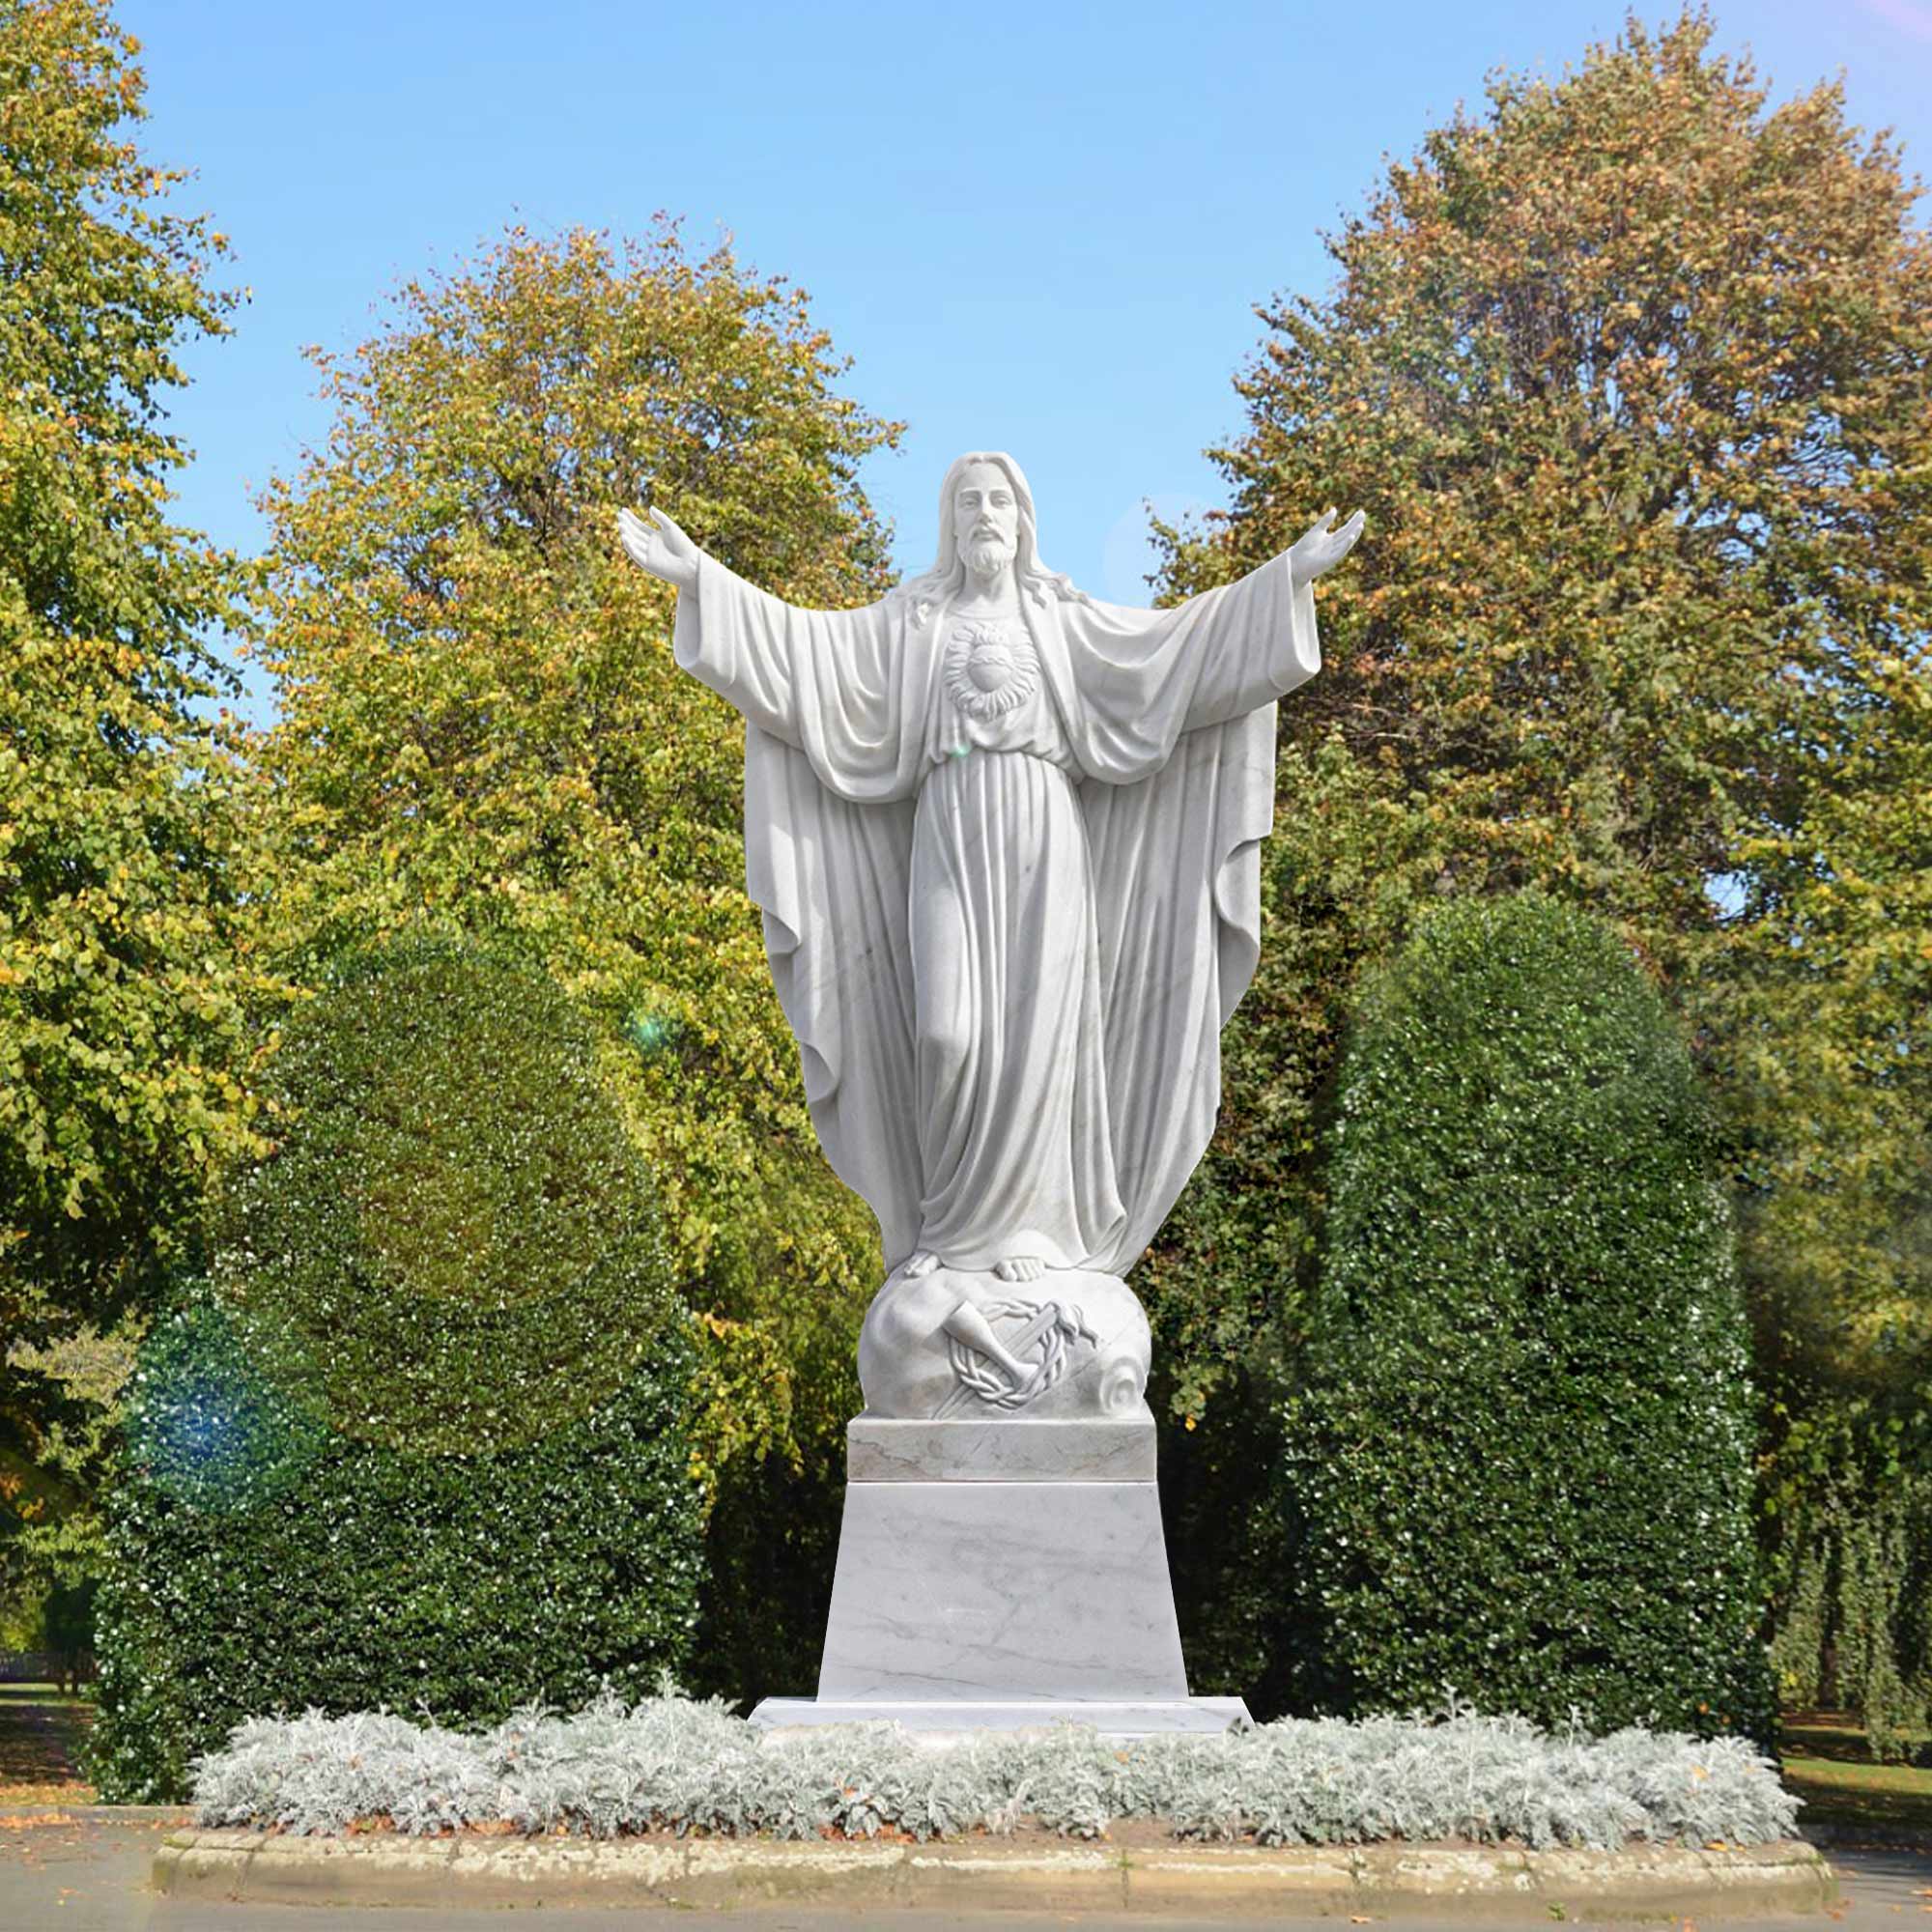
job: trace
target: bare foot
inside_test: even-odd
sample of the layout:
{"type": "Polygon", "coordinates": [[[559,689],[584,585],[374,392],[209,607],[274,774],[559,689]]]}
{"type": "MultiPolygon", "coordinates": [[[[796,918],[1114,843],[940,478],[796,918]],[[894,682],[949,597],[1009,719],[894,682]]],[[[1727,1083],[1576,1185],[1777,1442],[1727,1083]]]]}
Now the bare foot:
{"type": "Polygon", "coordinates": [[[1009,1283],[1030,1282],[1040,1278],[1046,1271],[1046,1264],[1039,1258],[1029,1256],[1017,1256],[1005,1259],[996,1264],[994,1273],[1000,1280],[1009,1283]]]}
{"type": "Polygon", "coordinates": [[[907,1279],[923,1277],[935,1271],[941,1264],[940,1257],[933,1251],[920,1250],[914,1253],[905,1264],[902,1272],[907,1279]]]}

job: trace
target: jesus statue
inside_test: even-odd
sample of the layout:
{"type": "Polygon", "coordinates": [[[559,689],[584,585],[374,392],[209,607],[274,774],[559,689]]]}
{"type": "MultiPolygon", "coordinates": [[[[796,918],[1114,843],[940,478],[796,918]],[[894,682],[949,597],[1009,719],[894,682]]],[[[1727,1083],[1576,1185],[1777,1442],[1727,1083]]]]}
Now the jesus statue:
{"type": "Polygon", "coordinates": [[[847,611],[799,609],[760,590],[701,551],[664,510],[620,516],[622,542],[639,566],[678,588],[674,660],[744,714],[747,871],[782,1006],[799,1040],[811,1117],[828,1158],[878,1215],[891,1287],[941,1275],[957,1284],[934,1303],[953,1365],[980,1396],[1019,1402],[1086,1327],[1054,1277],[1122,1276],[1152,1236],[1208,1142],[1220,1095],[1218,1033],[1251,980],[1259,948],[1259,843],[1272,823],[1275,703],[1320,668],[1313,584],[1354,546],[1364,520],[1324,515],[1290,550],[1245,577],[1162,611],[1094,600],[1041,559],[1033,497],[1018,466],[1003,452],[973,452],[952,463],[942,487],[937,562],[874,604],[847,611]]]}

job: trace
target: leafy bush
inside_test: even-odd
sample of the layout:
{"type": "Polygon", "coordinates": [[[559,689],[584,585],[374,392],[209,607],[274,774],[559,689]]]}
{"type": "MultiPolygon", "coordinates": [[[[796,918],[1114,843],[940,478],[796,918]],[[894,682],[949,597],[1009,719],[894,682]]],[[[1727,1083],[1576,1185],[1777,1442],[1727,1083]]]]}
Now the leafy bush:
{"type": "Polygon", "coordinates": [[[689,1432],[695,1356],[659,1237],[651,1184],[601,1083],[592,1038],[548,977],[514,961],[440,945],[362,955],[339,969],[271,1065],[270,1094],[295,1120],[277,1152],[241,1179],[222,1211],[211,1278],[188,1284],[148,1340],[130,1391],[100,1617],[101,1697],[92,1768],[105,1797],[123,1801],[179,1793],[189,1761],[244,1718],[280,1709],[419,1706],[454,1721],[492,1721],[533,1696],[582,1700],[607,1680],[636,1694],[688,1652],[702,1567],[689,1432]]]}
{"type": "Polygon", "coordinates": [[[411,1834],[503,1824],[531,1834],[559,1830],[597,1836],[657,1829],[793,1837],[902,1831],[922,1839],[980,1830],[1004,1833],[1030,1817],[1070,1835],[1096,1837],[1114,1818],[1160,1817],[1181,1837],[1288,1844],[1461,1838],[1618,1848],[1628,1839],[1759,1843],[1791,1835],[1798,1801],[1783,1791],[1771,1764],[1737,1737],[1707,1742],[1629,1730],[1600,1741],[1451,1708],[1442,1720],[1292,1721],[1215,1736],[1152,1736],[1125,1746],[1080,1725],[980,1735],[937,1753],[894,1725],[824,1727],[772,1740],[720,1707],[663,1694],[630,1709],[609,1696],[569,1719],[528,1709],[480,1737],[373,1715],[250,1723],[196,1768],[194,1799],[206,1826],[276,1825],[300,1833],[340,1833],[359,1820],[382,1816],[411,1834]]]}
{"type": "Polygon", "coordinates": [[[1689,1053],[1655,991],[1607,925],[1538,895],[1441,907],[1365,993],[1338,1100],[1332,1202],[1308,1385],[1289,1404],[1286,1462],[1293,1558],[1315,1636],[1300,1689],[1319,1708],[1353,1712],[1431,1706],[1448,1687],[1483,1705],[1551,1722],[1577,1710],[1598,1729],[1633,1722],[1768,1736],[1773,1711],[1750,1534],[1751,1434],[1746,1347],[1724,1199],[1709,1174],[1706,1118],[1689,1053]]]}

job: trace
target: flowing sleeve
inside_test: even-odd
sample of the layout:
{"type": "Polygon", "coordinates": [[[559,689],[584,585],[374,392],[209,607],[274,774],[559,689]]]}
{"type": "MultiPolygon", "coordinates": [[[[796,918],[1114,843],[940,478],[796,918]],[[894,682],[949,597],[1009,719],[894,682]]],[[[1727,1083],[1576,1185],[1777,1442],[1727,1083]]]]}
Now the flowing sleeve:
{"type": "Polygon", "coordinates": [[[1068,613],[1067,635],[1073,678],[1078,687],[1079,754],[1089,776],[1118,783],[1134,782],[1165,763],[1184,734],[1232,723],[1276,701],[1315,675],[1321,666],[1313,586],[1295,587],[1285,554],[1233,583],[1203,593],[1173,609],[1152,611],[1094,603],[1068,613]]]}
{"type": "Polygon", "coordinates": [[[1072,720],[1094,878],[1110,1132],[1125,1223],[1116,1243],[1094,1264],[1123,1273],[1151,1239],[1211,1139],[1220,1095],[1219,1033],[1250,982],[1260,954],[1260,844],[1273,821],[1276,701],[1314,675],[1321,664],[1312,588],[1295,589],[1284,556],[1236,582],[1161,612],[1100,605],[1064,605],[1051,628],[1065,642],[1064,708],[1072,720]]]}
{"type": "Polygon", "coordinates": [[[679,594],[673,641],[674,662],[726,699],[757,729],[805,754],[820,783],[848,802],[868,803],[906,795],[917,786],[916,731],[905,731],[904,674],[892,650],[895,618],[883,602],[846,611],[794,607],[750,583],[708,555],[700,555],[697,581],[679,594]]]}
{"type": "Polygon", "coordinates": [[[1227,723],[1185,733],[1166,764],[1135,783],[1081,785],[1094,871],[1110,1128],[1118,1185],[1127,1217],[1115,1244],[1094,1264],[1124,1274],[1151,1239],[1211,1140],[1220,1097],[1220,1032],[1251,981],[1260,954],[1260,844],[1272,824],[1276,709],[1270,702],[1227,723]]]}
{"type": "Polygon", "coordinates": [[[916,1138],[903,1128],[914,1117],[912,998],[907,907],[922,705],[907,702],[924,660],[892,648],[895,615],[882,604],[852,611],[810,611],[784,604],[705,556],[696,582],[679,595],[673,648],[676,663],[729,701],[746,718],[744,820],[747,887],[762,914],[767,955],[777,991],[799,1046],[805,1091],[817,1137],[835,1172],[872,1207],[890,1264],[905,1258],[917,1234],[920,1192],[916,1138]]]}
{"type": "Polygon", "coordinates": [[[776,989],[799,1045],[805,1092],[819,1144],[834,1171],[868,1204],[877,1218],[889,1269],[911,1253],[918,1232],[921,1186],[917,1135],[907,1130],[917,1115],[908,912],[914,801],[857,806],[825,789],[803,753],[753,724],[746,731],[745,833],[748,892],[761,911],[767,955],[776,989]]]}

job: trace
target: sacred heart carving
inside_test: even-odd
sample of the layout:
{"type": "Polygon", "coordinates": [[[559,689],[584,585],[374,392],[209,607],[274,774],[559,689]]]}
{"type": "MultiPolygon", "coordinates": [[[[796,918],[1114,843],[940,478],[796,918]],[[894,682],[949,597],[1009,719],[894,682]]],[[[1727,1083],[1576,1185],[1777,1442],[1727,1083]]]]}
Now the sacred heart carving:
{"type": "Polygon", "coordinates": [[[952,632],[947,666],[947,689],[956,704],[969,716],[982,720],[998,717],[1025,703],[1037,690],[1038,667],[1031,642],[1018,625],[1004,621],[960,622],[952,632]]]}

